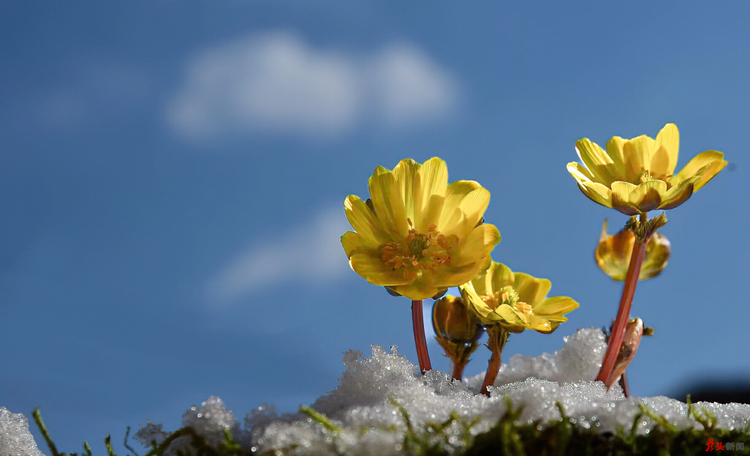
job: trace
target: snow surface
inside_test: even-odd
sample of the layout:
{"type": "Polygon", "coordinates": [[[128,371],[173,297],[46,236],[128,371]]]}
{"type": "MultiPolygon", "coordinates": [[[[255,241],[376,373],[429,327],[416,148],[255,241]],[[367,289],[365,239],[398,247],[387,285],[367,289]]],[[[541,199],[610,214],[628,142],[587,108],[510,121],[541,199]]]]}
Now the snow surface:
{"type": "Polygon", "coordinates": [[[29,431],[28,422],[24,415],[12,413],[4,407],[0,407],[0,455],[27,456],[43,456],[43,454],[38,448],[33,437],[29,431]]]}
{"type": "MultiPolygon", "coordinates": [[[[317,399],[311,408],[327,417],[337,429],[331,430],[302,413],[279,416],[272,405],[263,405],[249,412],[241,425],[235,416],[218,397],[211,397],[200,406],[192,406],[183,416],[183,424],[192,427],[215,446],[223,441],[226,428],[243,447],[263,452],[278,449],[301,455],[338,454],[387,455],[400,454],[406,424],[394,401],[408,411],[412,425],[419,429],[425,423],[446,421],[454,411],[465,423],[480,419],[468,432],[474,435],[487,431],[507,410],[505,396],[510,397],[514,410],[523,404],[522,422],[547,422],[561,419],[556,402],[561,402],[566,415],[576,420],[577,425],[612,433],[618,425],[629,431],[642,403],[680,428],[702,428],[701,424],[687,416],[687,403],[662,396],[649,398],[625,397],[617,384],[608,392],[601,382],[590,381],[598,372],[606,345],[600,329],[582,329],[565,339],[565,346],[554,354],[543,354],[537,357],[515,355],[501,368],[490,397],[478,394],[484,374],[455,383],[446,374],[434,370],[420,376],[418,367],[391,347],[390,353],[378,346],[372,346],[372,357],[363,357],[360,351],[346,351],[343,361],[347,369],[342,375],[338,387],[317,399]]],[[[23,416],[0,409],[0,454],[41,455],[29,433],[23,416]]],[[[750,405],[699,402],[695,406],[705,408],[715,415],[718,421],[717,428],[744,429],[750,420],[750,405]]],[[[148,448],[152,439],[161,442],[168,435],[160,424],[149,423],[134,436],[148,448]]],[[[455,423],[451,429],[453,448],[458,452],[462,449],[461,424],[455,423]]],[[[645,417],[637,423],[637,433],[648,433],[655,423],[645,417]]],[[[171,445],[172,455],[189,440],[185,437],[171,445]]]]}

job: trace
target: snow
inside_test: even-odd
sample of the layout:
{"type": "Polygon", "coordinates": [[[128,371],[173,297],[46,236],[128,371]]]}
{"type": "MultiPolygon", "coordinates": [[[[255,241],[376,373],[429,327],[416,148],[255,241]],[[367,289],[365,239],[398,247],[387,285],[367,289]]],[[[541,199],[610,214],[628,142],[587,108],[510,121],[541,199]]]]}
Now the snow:
{"type": "Polygon", "coordinates": [[[12,413],[4,407],[0,407],[0,455],[27,456],[43,456],[43,454],[38,448],[29,430],[28,422],[24,415],[20,414],[12,413]]]}
{"type": "MultiPolygon", "coordinates": [[[[420,376],[419,369],[393,347],[388,351],[378,346],[372,346],[372,355],[364,358],[359,351],[347,351],[342,359],[346,368],[336,388],[317,399],[309,408],[330,419],[330,429],[303,413],[278,415],[272,405],[262,405],[247,414],[242,425],[219,397],[212,397],[198,406],[191,407],[183,416],[183,424],[191,427],[215,446],[224,440],[225,428],[243,447],[263,453],[282,448],[295,454],[346,454],[383,455],[400,454],[407,425],[398,406],[407,411],[412,425],[417,429],[427,422],[442,423],[456,414],[461,418],[449,428],[456,451],[461,449],[463,432],[474,435],[487,431],[507,410],[507,395],[514,409],[522,405],[521,422],[546,422],[560,420],[559,402],[567,416],[575,419],[577,425],[603,432],[614,432],[619,425],[628,433],[641,403],[679,428],[699,428],[703,426],[687,415],[687,404],[664,396],[646,398],[634,397],[626,398],[617,384],[609,392],[601,382],[590,381],[597,375],[606,346],[601,329],[582,329],[565,339],[565,345],[555,353],[531,357],[516,354],[502,367],[489,397],[478,394],[484,374],[456,382],[436,369],[420,376]],[[475,419],[479,421],[469,429],[461,426],[475,419]]],[[[30,435],[25,417],[0,409],[0,454],[41,455],[30,435]]],[[[714,414],[721,429],[743,429],[750,420],[750,404],[696,403],[714,414]]],[[[160,442],[168,435],[159,424],[149,423],[134,437],[149,448],[152,440],[160,442]]],[[[655,423],[645,417],[636,424],[638,433],[648,433],[655,423]]],[[[188,442],[189,437],[183,437],[171,447],[173,453],[188,442]]]]}

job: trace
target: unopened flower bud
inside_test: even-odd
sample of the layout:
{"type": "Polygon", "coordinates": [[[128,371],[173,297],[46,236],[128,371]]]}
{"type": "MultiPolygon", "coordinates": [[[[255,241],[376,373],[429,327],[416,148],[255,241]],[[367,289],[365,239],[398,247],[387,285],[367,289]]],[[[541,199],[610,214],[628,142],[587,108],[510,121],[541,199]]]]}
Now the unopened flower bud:
{"type": "Polygon", "coordinates": [[[455,297],[448,295],[437,300],[433,306],[432,321],[437,340],[453,363],[453,371],[452,378],[461,381],[464,368],[478,345],[477,341],[485,331],[475,316],[471,313],[461,297],[455,297]]]}
{"type": "MultiPolygon", "coordinates": [[[[595,258],[598,265],[603,271],[613,279],[619,281],[624,281],[626,277],[636,236],[627,228],[614,235],[607,235],[607,220],[605,220],[599,242],[595,251],[595,258]]],[[[666,267],[671,251],[670,241],[665,236],[657,232],[650,237],[647,245],[645,255],[639,277],[642,280],[656,276],[666,267]]]]}
{"type": "Polygon", "coordinates": [[[477,319],[471,313],[461,297],[455,297],[448,295],[434,302],[432,317],[433,327],[437,337],[458,343],[469,343],[476,342],[482,334],[483,330],[477,319]]]}
{"type": "Polygon", "coordinates": [[[639,343],[643,335],[651,336],[653,332],[653,328],[645,328],[643,321],[639,318],[634,318],[629,320],[626,326],[623,341],[612,372],[610,376],[605,382],[608,388],[622,375],[627,367],[634,357],[639,345],[639,343]]]}

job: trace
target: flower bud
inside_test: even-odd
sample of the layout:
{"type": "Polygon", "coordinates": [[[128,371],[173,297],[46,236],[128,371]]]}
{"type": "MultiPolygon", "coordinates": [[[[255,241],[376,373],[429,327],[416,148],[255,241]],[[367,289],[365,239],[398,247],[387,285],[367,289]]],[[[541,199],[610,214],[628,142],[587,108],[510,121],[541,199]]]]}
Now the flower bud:
{"type": "MultiPolygon", "coordinates": [[[[624,281],[627,273],[636,236],[627,228],[614,235],[607,235],[607,220],[605,220],[599,242],[595,251],[595,258],[598,265],[602,270],[613,279],[619,281],[624,281]]],[[[645,255],[639,277],[642,280],[656,276],[666,267],[671,251],[670,241],[665,236],[657,232],[650,237],[646,249],[645,255]]]]}
{"type": "Polygon", "coordinates": [[[436,339],[453,363],[453,371],[452,378],[458,381],[462,380],[463,371],[471,356],[478,346],[477,340],[481,337],[484,330],[476,317],[471,313],[461,297],[455,297],[448,295],[434,302],[432,316],[433,328],[436,334],[436,339]]]}
{"type": "Polygon", "coordinates": [[[634,318],[629,320],[626,326],[623,341],[612,372],[609,377],[605,382],[608,388],[622,375],[627,367],[634,357],[639,345],[639,343],[643,335],[651,336],[654,329],[645,327],[643,321],[639,318],[634,318]]]}
{"type": "Polygon", "coordinates": [[[468,308],[461,297],[455,297],[448,295],[439,299],[434,303],[432,315],[433,328],[438,338],[447,340],[456,343],[471,343],[476,342],[483,333],[483,329],[474,315],[470,313],[468,308]]]}

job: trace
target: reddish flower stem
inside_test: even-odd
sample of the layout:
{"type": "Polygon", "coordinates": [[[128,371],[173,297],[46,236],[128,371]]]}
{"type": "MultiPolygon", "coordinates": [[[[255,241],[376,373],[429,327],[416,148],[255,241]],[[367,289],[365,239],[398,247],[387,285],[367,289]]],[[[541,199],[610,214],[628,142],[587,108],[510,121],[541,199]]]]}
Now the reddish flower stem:
{"type": "Polygon", "coordinates": [[[490,391],[489,393],[488,387],[493,385],[499,371],[501,363],[501,352],[493,352],[489,361],[488,366],[482,386],[481,393],[487,396],[490,396],[490,391]]]}
{"type": "Polygon", "coordinates": [[[463,373],[464,369],[466,365],[465,363],[455,362],[454,362],[452,374],[452,379],[460,381],[462,381],[463,373]]]}
{"type": "Polygon", "coordinates": [[[417,354],[421,372],[424,373],[432,369],[429,355],[427,347],[424,329],[423,312],[422,300],[412,300],[412,312],[413,330],[417,354]]]}
{"type": "Polygon", "coordinates": [[[481,389],[481,393],[487,396],[491,395],[488,389],[489,386],[493,386],[501,366],[501,354],[505,344],[508,340],[509,332],[500,326],[487,328],[487,331],[489,336],[488,347],[492,353],[481,389]]]}
{"type": "Polygon", "coordinates": [[[607,385],[607,380],[614,369],[616,360],[620,351],[622,344],[627,323],[630,317],[630,311],[636,287],[638,282],[646,248],[650,235],[641,240],[637,236],[634,244],[628,269],[626,276],[622,295],[617,315],[613,324],[609,340],[607,349],[604,356],[601,368],[596,379],[605,383],[607,388],[611,387],[616,379],[612,379],[607,385]]]}

